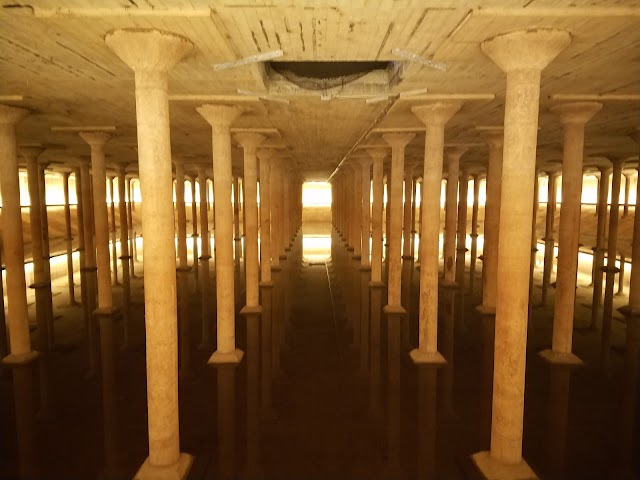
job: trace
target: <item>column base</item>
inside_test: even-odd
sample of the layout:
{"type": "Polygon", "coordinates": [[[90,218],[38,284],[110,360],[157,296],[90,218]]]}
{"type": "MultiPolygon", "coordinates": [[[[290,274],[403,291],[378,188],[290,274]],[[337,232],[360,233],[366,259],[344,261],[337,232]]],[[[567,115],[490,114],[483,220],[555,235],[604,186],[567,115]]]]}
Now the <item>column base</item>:
{"type": "Polygon", "coordinates": [[[383,282],[371,281],[370,281],[368,285],[371,288],[383,288],[386,286],[383,282]]]}
{"type": "Polygon", "coordinates": [[[262,313],[262,308],[260,305],[254,306],[245,305],[239,312],[239,315],[244,316],[260,316],[262,313]]]}
{"type": "Polygon", "coordinates": [[[262,288],[273,288],[274,286],[274,282],[272,281],[263,281],[259,282],[259,287],[262,288]]]}
{"type": "Polygon", "coordinates": [[[409,355],[413,363],[418,367],[423,366],[443,366],[447,363],[444,357],[438,351],[430,353],[420,352],[419,349],[414,349],[409,352],[409,355]]]}
{"type": "Polygon", "coordinates": [[[482,315],[490,315],[494,316],[496,315],[496,311],[495,307],[491,307],[485,306],[481,304],[475,307],[475,310],[482,315]]]}
{"type": "Polygon", "coordinates": [[[223,353],[217,350],[213,353],[208,361],[208,365],[218,366],[227,365],[235,365],[239,364],[242,360],[244,355],[243,351],[239,349],[235,349],[233,352],[223,353]]]}
{"type": "Polygon", "coordinates": [[[384,313],[389,316],[403,316],[407,314],[407,311],[401,306],[397,306],[385,305],[383,308],[383,313],[384,313]]]}
{"type": "Polygon", "coordinates": [[[440,282],[440,286],[444,288],[451,289],[457,289],[459,286],[457,282],[456,281],[448,280],[444,280],[440,282]]]}
{"type": "Polygon", "coordinates": [[[576,366],[583,366],[584,362],[578,357],[574,354],[570,352],[567,353],[563,352],[557,352],[550,349],[545,349],[545,350],[538,352],[538,356],[545,361],[549,363],[555,365],[576,366]]]}
{"type": "Polygon", "coordinates": [[[476,453],[472,455],[472,459],[475,465],[484,478],[488,480],[538,480],[538,476],[535,473],[524,460],[514,464],[506,463],[495,459],[490,456],[490,451],[476,453]]]}
{"type": "Polygon", "coordinates": [[[193,463],[193,456],[181,452],[178,460],[175,464],[167,466],[154,466],[149,463],[149,458],[146,459],[133,478],[136,480],[182,480],[186,478],[193,463]]]}
{"type": "Polygon", "coordinates": [[[405,254],[407,255],[402,255],[401,259],[402,258],[404,260],[410,260],[414,258],[415,257],[409,254],[405,254]]]}
{"type": "Polygon", "coordinates": [[[8,367],[14,367],[27,365],[31,363],[37,359],[40,355],[38,351],[33,350],[23,354],[10,354],[4,357],[1,362],[4,365],[8,367]]]}
{"type": "Polygon", "coordinates": [[[283,268],[279,265],[272,265],[271,268],[272,272],[280,272],[282,269],[283,268]]]}

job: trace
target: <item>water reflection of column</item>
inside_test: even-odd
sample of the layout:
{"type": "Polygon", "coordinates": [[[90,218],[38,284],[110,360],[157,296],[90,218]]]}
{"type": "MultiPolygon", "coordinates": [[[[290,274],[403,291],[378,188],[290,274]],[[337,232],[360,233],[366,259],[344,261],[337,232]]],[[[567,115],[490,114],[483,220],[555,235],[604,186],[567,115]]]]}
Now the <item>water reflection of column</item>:
{"type": "Polygon", "coordinates": [[[69,195],[69,184],[70,170],[62,173],[63,181],[64,211],[65,215],[65,235],[67,259],[67,281],[69,301],[69,306],[76,306],[77,304],[75,297],[74,273],[73,252],[73,240],[71,222],[71,217],[69,195]]]}
{"type": "Polygon", "coordinates": [[[437,405],[437,368],[433,365],[424,364],[418,367],[418,466],[417,479],[422,480],[427,480],[436,478],[436,462],[437,424],[436,403],[437,405]]]}
{"type": "Polygon", "coordinates": [[[494,356],[495,346],[494,342],[495,330],[495,315],[489,314],[485,314],[481,316],[481,335],[482,355],[480,369],[480,416],[479,439],[478,444],[482,450],[490,448],[492,416],[493,378],[494,362],[494,356]]]}
{"type": "Polygon", "coordinates": [[[548,461],[547,465],[549,478],[554,479],[560,479],[565,478],[565,464],[567,441],[567,425],[569,409],[570,379],[572,369],[570,365],[554,364],[550,364],[549,379],[549,390],[547,414],[547,429],[545,439],[548,461]]]}
{"type": "Polygon", "coordinates": [[[595,329],[599,323],[602,300],[603,275],[605,244],[605,236],[607,221],[607,214],[609,187],[609,180],[611,173],[610,169],[600,168],[600,179],[598,191],[598,213],[596,239],[596,246],[594,247],[593,266],[593,291],[590,328],[595,329]]]}
{"type": "Polygon", "coordinates": [[[217,454],[218,462],[218,473],[217,478],[221,480],[232,480],[235,476],[235,459],[236,455],[235,442],[236,435],[235,386],[236,364],[216,364],[217,374],[218,436],[218,450],[217,454]]]}
{"type": "Polygon", "coordinates": [[[445,414],[449,416],[453,416],[455,412],[453,397],[454,375],[454,347],[455,337],[454,333],[455,315],[455,304],[456,290],[449,289],[444,291],[444,306],[445,308],[443,322],[441,326],[441,337],[440,341],[441,345],[442,355],[446,361],[442,370],[442,408],[445,414]]]}
{"type": "Polygon", "coordinates": [[[634,469],[634,460],[637,464],[637,449],[633,449],[637,443],[638,393],[638,389],[640,374],[640,318],[637,311],[631,311],[631,315],[627,315],[624,367],[624,377],[621,402],[619,409],[619,439],[617,443],[619,457],[618,460],[620,469],[627,471],[634,469]]]}

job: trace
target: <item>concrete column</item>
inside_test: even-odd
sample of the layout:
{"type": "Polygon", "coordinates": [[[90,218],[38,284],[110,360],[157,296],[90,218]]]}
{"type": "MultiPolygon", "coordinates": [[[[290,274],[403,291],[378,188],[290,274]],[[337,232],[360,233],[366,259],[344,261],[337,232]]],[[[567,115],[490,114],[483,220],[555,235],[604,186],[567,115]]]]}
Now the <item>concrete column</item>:
{"type": "MultiPolygon", "coordinates": [[[[630,278],[629,299],[628,308],[632,314],[640,313],[640,215],[637,207],[640,196],[640,175],[637,184],[636,203],[636,207],[634,210],[634,224],[632,246],[632,265],[630,278]]],[[[636,137],[636,141],[640,146],[640,131],[636,137]]]]}
{"type": "Polygon", "coordinates": [[[495,337],[495,357],[491,451],[475,454],[472,459],[487,478],[533,478],[535,474],[522,458],[522,441],[524,398],[524,383],[529,290],[530,246],[532,227],[536,150],[541,71],[570,43],[571,36],[566,32],[554,30],[536,29],[503,34],[481,43],[481,50],[507,74],[504,128],[504,158],[502,176],[502,197],[510,201],[501,203],[498,260],[498,289],[501,293],[496,306],[495,337]]]}
{"type": "Polygon", "coordinates": [[[630,174],[626,174],[624,175],[625,179],[624,202],[623,215],[621,216],[625,217],[628,215],[629,207],[629,197],[631,185],[631,176],[630,174]]]}
{"type": "Polygon", "coordinates": [[[609,176],[612,174],[610,169],[600,168],[600,179],[598,191],[598,215],[596,237],[596,245],[594,248],[593,265],[593,292],[590,327],[594,329],[598,324],[602,302],[602,291],[605,244],[605,236],[607,221],[607,217],[609,186],[609,176]]]}
{"type": "Polygon", "coordinates": [[[86,288],[85,315],[87,334],[87,345],[89,364],[88,369],[85,375],[88,379],[96,376],[97,362],[97,335],[94,317],[94,312],[96,308],[97,282],[96,252],[94,240],[94,217],[93,204],[91,196],[91,183],[92,181],[88,162],[81,162],[81,192],[83,208],[83,221],[85,252],[85,261],[84,272],[86,283],[86,288]]]}
{"type": "Polygon", "coordinates": [[[53,313],[51,300],[51,279],[45,263],[44,238],[42,220],[42,204],[39,187],[39,171],[38,158],[45,149],[39,147],[20,147],[21,156],[26,160],[28,177],[28,186],[30,201],[30,220],[34,284],[29,286],[35,290],[36,304],[36,317],[38,325],[36,347],[40,353],[46,353],[49,349],[49,329],[53,327],[53,313]]]}
{"type": "Polygon", "coordinates": [[[270,178],[271,198],[271,252],[272,270],[276,269],[280,271],[280,254],[283,253],[280,248],[282,243],[281,236],[282,208],[282,175],[281,160],[275,157],[270,160],[271,166],[270,178]]]}
{"type": "Polygon", "coordinates": [[[69,199],[69,178],[71,171],[62,172],[63,182],[64,212],[65,214],[65,235],[67,259],[67,276],[69,303],[70,306],[76,306],[74,278],[73,251],[73,240],[71,222],[71,215],[69,199]]]}
{"type": "MultiPolygon", "coordinates": [[[[529,282],[529,318],[532,319],[532,309],[533,303],[532,299],[533,295],[535,264],[538,250],[537,247],[537,215],[539,208],[539,171],[536,166],[534,173],[534,185],[533,198],[532,219],[530,243],[531,247],[530,262],[530,268],[529,273],[530,277],[529,282]]],[[[533,324],[529,322],[528,326],[531,327],[533,324]]]]}
{"type": "Polygon", "coordinates": [[[233,209],[234,231],[234,240],[238,242],[241,240],[240,225],[240,187],[239,176],[233,176],[233,209]]]}
{"type": "Polygon", "coordinates": [[[483,277],[482,304],[476,308],[482,314],[495,314],[497,294],[497,276],[499,232],[501,201],[501,193],[503,153],[503,127],[488,127],[482,129],[483,137],[489,148],[489,154],[487,168],[486,191],[486,197],[484,217],[483,269],[483,277]]]}
{"type": "Polygon", "coordinates": [[[244,182],[245,202],[244,206],[245,212],[244,224],[245,238],[245,275],[246,308],[254,308],[259,306],[259,270],[258,247],[258,217],[257,194],[257,161],[256,152],[257,148],[264,139],[263,135],[248,133],[235,135],[237,140],[242,146],[244,151],[244,182]]]}
{"type": "Polygon", "coordinates": [[[113,286],[119,285],[118,272],[117,244],[116,229],[115,213],[114,192],[114,177],[109,175],[108,182],[111,201],[110,207],[111,227],[111,256],[113,275],[113,286]]]}
{"type": "Polygon", "coordinates": [[[88,294],[86,268],[86,256],[84,234],[84,219],[82,195],[82,176],[80,167],[76,167],[74,170],[77,205],[76,214],[78,237],[78,242],[81,294],[81,299],[85,329],[88,329],[89,321],[87,294],[88,294]]]}
{"type": "Polygon", "coordinates": [[[103,132],[81,132],[80,137],[91,146],[91,158],[95,233],[96,248],[97,252],[98,304],[98,309],[110,309],[112,305],[112,297],[109,240],[108,214],[106,200],[106,177],[104,147],[111,135],[103,132]]]}
{"type": "Polygon", "coordinates": [[[131,344],[130,331],[130,292],[131,292],[129,267],[130,263],[129,236],[126,195],[126,175],[125,166],[123,165],[118,167],[118,189],[120,232],[120,256],[122,271],[122,279],[123,294],[122,303],[123,325],[123,349],[129,348],[131,344]]]}
{"type": "Polygon", "coordinates": [[[191,201],[192,216],[191,222],[192,230],[192,249],[193,259],[192,264],[195,283],[195,290],[199,292],[199,268],[198,264],[199,250],[197,242],[198,236],[198,219],[196,199],[196,186],[195,184],[198,176],[194,175],[190,177],[191,189],[191,196],[192,202],[191,201]]]}
{"type": "Polygon", "coordinates": [[[603,307],[601,352],[600,359],[602,368],[607,370],[610,362],[611,330],[612,326],[613,305],[613,301],[615,277],[619,270],[615,265],[617,254],[617,244],[619,216],[619,199],[623,162],[621,159],[613,159],[613,164],[611,194],[611,199],[607,253],[607,264],[604,270],[606,274],[605,287],[605,294],[603,307]]]}
{"type": "Polygon", "coordinates": [[[478,226],[479,204],[480,178],[478,174],[474,174],[473,177],[473,206],[472,211],[471,232],[470,236],[472,241],[471,245],[470,262],[469,285],[469,293],[471,297],[474,293],[477,252],[478,226]]]}
{"type": "Polygon", "coordinates": [[[233,212],[231,204],[223,200],[231,198],[232,181],[230,127],[233,122],[243,112],[240,108],[223,105],[204,105],[196,109],[212,127],[213,161],[214,190],[216,196],[221,200],[214,203],[215,229],[217,324],[217,348],[209,360],[209,364],[237,364],[242,360],[243,352],[236,348],[235,335],[233,236],[233,212]]]}
{"type": "Polygon", "coordinates": [[[9,326],[9,336],[10,356],[3,358],[3,363],[24,363],[35,356],[31,349],[27,308],[26,287],[24,267],[24,247],[19,185],[16,137],[16,124],[28,115],[28,111],[24,109],[0,105],[0,193],[2,197],[2,218],[3,244],[6,282],[7,286],[7,299],[9,326]]]}
{"type": "Polygon", "coordinates": [[[211,256],[210,247],[210,243],[208,242],[209,236],[208,216],[207,207],[207,182],[205,168],[204,166],[198,166],[198,177],[200,193],[200,232],[202,256],[211,256]]]}
{"type": "Polygon", "coordinates": [[[179,442],[178,397],[177,318],[172,177],[167,84],[167,72],[192,50],[192,43],[184,37],[155,30],[133,29],[112,31],[104,38],[107,44],[135,73],[135,85],[140,183],[144,200],[142,207],[142,228],[146,233],[144,254],[146,351],[147,355],[147,394],[149,441],[149,456],[137,473],[135,478],[185,478],[192,462],[192,456],[180,452],[179,442]]]}
{"type": "Polygon", "coordinates": [[[369,358],[369,344],[370,340],[369,335],[370,327],[369,323],[370,319],[369,310],[370,301],[369,294],[369,287],[371,272],[370,249],[371,215],[371,165],[372,163],[370,158],[363,158],[359,160],[361,172],[360,176],[361,180],[361,251],[360,274],[360,375],[364,378],[368,376],[369,358]]]}
{"type": "Polygon", "coordinates": [[[457,205],[460,157],[466,152],[466,148],[459,148],[455,147],[447,151],[447,167],[448,173],[446,191],[444,246],[444,280],[443,285],[446,287],[452,287],[456,286],[455,279],[455,268],[457,217],[457,205]]]}
{"type": "Polygon", "coordinates": [[[384,139],[392,148],[390,191],[387,196],[390,206],[387,244],[389,245],[388,260],[388,297],[387,304],[384,308],[385,313],[405,313],[401,305],[401,262],[402,204],[402,185],[404,174],[404,151],[407,144],[414,138],[415,134],[388,133],[383,135],[384,139]]]}
{"type": "Polygon", "coordinates": [[[414,165],[405,165],[404,178],[404,192],[403,215],[403,235],[402,258],[406,260],[412,259],[411,251],[412,235],[412,230],[413,190],[413,175],[414,165]]]}
{"type": "Polygon", "coordinates": [[[269,150],[261,149],[259,153],[260,201],[260,269],[261,267],[260,276],[261,283],[271,282],[271,253],[272,249],[271,228],[271,184],[270,180],[271,170],[270,162],[271,158],[271,154],[269,150]]]}
{"type": "Polygon", "coordinates": [[[425,146],[422,189],[421,194],[420,244],[419,244],[421,264],[420,269],[419,324],[418,347],[410,352],[411,359],[417,365],[446,363],[444,358],[437,350],[438,303],[439,238],[441,209],[440,204],[444,149],[444,129],[446,124],[461,107],[459,103],[436,102],[430,104],[413,107],[412,111],[425,125],[425,146]]]}
{"type": "Polygon", "coordinates": [[[467,202],[468,196],[468,184],[469,178],[468,171],[468,167],[463,166],[460,171],[458,208],[457,221],[457,237],[456,260],[456,284],[464,291],[464,275],[466,255],[466,239],[467,217],[468,206],[467,202]]]}
{"type": "Polygon", "coordinates": [[[544,243],[545,241],[543,275],[541,300],[540,305],[546,305],[548,292],[551,282],[551,276],[553,268],[555,244],[554,229],[556,207],[557,199],[556,195],[557,191],[557,182],[558,174],[554,172],[548,172],[547,199],[547,203],[545,221],[545,232],[544,243]]]}
{"type": "Polygon", "coordinates": [[[585,124],[602,108],[602,104],[593,102],[570,103],[553,106],[550,111],[558,115],[563,126],[564,134],[562,177],[562,205],[560,215],[557,276],[554,315],[552,349],[543,351],[540,355],[551,363],[570,364],[582,364],[581,360],[572,353],[572,341],[578,256],[583,174],[584,136],[585,124]]]}
{"type": "Polygon", "coordinates": [[[129,202],[127,203],[128,221],[129,238],[130,246],[129,253],[130,251],[130,260],[131,276],[136,279],[135,270],[135,261],[137,261],[137,255],[136,232],[133,227],[133,214],[132,216],[134,202],[133,187],[133,179],[129,178],[127,182],[127,186],[129,202]]]}

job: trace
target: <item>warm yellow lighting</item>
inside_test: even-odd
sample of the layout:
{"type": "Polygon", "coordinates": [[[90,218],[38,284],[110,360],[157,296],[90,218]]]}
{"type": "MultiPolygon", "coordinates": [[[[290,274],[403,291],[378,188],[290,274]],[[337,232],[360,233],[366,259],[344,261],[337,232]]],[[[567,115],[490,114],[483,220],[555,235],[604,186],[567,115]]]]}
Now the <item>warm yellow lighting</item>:
{"type": "Polygon", "coordinates": [[[331,206],[332,197],[331,184],[327,182],[305,182],[303,185],[302,195],[303,207],[327,207],[331,206]]]}

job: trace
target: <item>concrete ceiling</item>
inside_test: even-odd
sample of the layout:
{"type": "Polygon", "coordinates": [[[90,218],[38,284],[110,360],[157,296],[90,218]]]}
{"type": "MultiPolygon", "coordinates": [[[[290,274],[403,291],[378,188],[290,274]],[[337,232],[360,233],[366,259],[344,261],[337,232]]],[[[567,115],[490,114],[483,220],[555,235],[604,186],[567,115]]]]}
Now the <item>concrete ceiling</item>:
{"type": "MultiPolygon", "coordinates": [[[[407,149],[411,161],[422,161],[424,138],[419,120],[410,113],[410,106],[431,100],[433,94],[471,96],[447,127],[446,142],[482,143],[475,126],[503,124],[505,76],[481,51],[479,45],[486,38],[517,29],[548,27],[566,30],[572,34],[572,43],[542,74],[539,146],[551,156],[561,156],[562,130],[559,121],[548,110],[556,94],[625,95],[605,102],[602,110],[586,127],[587,154],[620,156],[637,154],[637,148],[629,137],[640,123],[640,1],[510,0],[476,1],[418,0],[414,1],[370,0],[285,1],[111,0],[35,0],[27,2],[4,1],[0,13],[0,102],[29,108],[34,111],[18,128],[19,143],[57,146],[45,155],[57,161],[88,154],[88,146],[73,132],[50,131],[53,126],[115,126],[114,139],[105,147],[110,160],[135,162],[136,131],[133,72],[104,45],[104,34],[118,28],[155,28],[182,34],[195,42],[195,52],[170,73],[172,153],[192,161],[211,162],[211,128],[194,109],[207,100],[242,101],[252,111],[240,117],[233,127],[278,129],[269,142],[310,181],[326,179],[376,121],[376,129],[411,128],[419,133],[407,149]],[[381,84],[380,71],[368,74],[351,84],[326,92],[332,100],[321,100],[319,91],[306,91],[291,85],[260,63],[215,72],[212,65],[282,48],[284,55],[275,61],[401,61],[392,51],[395,47],[447,64],[447,72],[408,62],[399,83],[381,84]],[[425,89],[429,93],[396,98],[397,94],[425,89]],[[289,104],[271,101],[269,96],[289,100],[289,104]],[[238,95],[238,89],[257,93],[253,96],[238,95]]],[[[486,147],[474,146],[462,159],[477,163],[486,157],[486,147]]],[[[376,130],[362,143],[382,143],[376,130]]]]}

